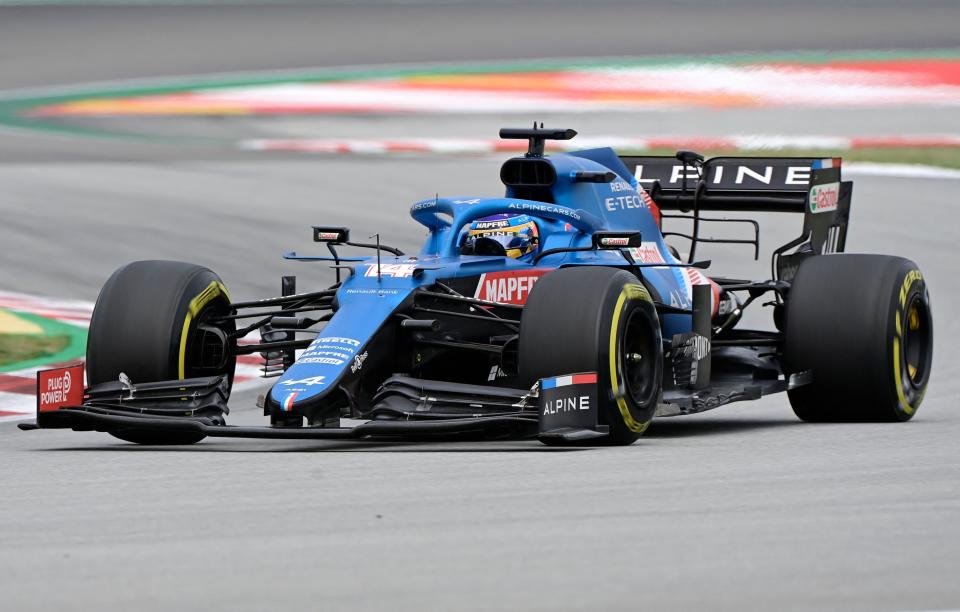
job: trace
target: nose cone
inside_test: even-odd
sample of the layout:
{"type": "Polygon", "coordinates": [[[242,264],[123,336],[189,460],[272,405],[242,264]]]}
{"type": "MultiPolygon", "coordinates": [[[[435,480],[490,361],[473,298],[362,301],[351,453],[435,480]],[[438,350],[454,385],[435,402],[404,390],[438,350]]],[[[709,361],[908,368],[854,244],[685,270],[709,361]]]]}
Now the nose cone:
{"type": "Polygon", "coordinates": [[[370,352],[368,346],[383,326],[389,324],[393,314],[419,284],[412,276],[417,262],[396,261],[392,258],[381,263],[378,279],[376,262],[357,266],[356,273],[343,283],[337,294],[338,310],[312,343],[299,355],[297,360],[280,378],[270,391],[269,398],[270,409],[280,412],[288,412],[323,403],[324,398],[350,378],[358,375],[367,359],[379,360],[382,356],[370,352]]]}

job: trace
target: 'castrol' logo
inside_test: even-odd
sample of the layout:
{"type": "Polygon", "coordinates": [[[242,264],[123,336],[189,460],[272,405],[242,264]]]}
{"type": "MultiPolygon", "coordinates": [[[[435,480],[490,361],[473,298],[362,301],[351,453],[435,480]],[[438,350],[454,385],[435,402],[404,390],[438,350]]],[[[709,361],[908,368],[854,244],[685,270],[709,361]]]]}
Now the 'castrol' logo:
{"type": "Polygon", "coordinates": [[[809,198],[809,205],[812,213],[822,213],[836,210],[838,206],[840,186],[839,182],[834,182],[821,185],[815,185],[811,188],[809,198]]]}
{"type": "Polygon", "coordinates": [[[475,295],[476,299],[506,304],[521,305],[525,303],[534,285],[549,270],[526,270],[524,271],[510,271],[492,272],[481,275],[475,295]]]}

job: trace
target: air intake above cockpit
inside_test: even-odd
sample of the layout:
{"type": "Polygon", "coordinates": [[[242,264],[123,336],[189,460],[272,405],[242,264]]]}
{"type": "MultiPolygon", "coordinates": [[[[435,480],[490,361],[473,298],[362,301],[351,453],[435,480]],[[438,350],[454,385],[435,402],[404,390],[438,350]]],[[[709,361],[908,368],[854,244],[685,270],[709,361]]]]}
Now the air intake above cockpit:
{"type": "Polygon", "coordinates": [[[549,187],[555,184],[557,175],[552,163],[546,159],[538,158],[514,158],[506,161],[501,168],[500,176],[503,184],[509,187],[549,187]]]}

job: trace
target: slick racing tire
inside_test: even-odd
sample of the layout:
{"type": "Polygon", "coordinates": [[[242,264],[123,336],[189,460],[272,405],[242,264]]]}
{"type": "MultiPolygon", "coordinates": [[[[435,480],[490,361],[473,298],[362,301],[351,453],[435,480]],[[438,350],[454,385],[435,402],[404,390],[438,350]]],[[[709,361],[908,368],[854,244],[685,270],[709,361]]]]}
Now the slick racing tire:
{"type": "MultiPolygon", "coordinates": [[[[120,268],[109,278],[101,290],[92,315],[87,344],[87,378],[90,385],[117,380],[122,371],[134,384],[138,383],[226,374],[231,384],[237,359],[225,346],[218,352],[216,342],[197,326],[207,323],[213,315],[229,314],[230,300],[221,279],[206,267],[174,261],[137,261],[120,268]]],[[[118,438],[140,444],[192,444],[204,438],[204,434],[172,432],[157,433],[130,429],[111,433],[118,438]]],[[[218,324],[219,329],[228,334],[235,330],[235,324],[218,324]]]]}
{"type": "Polygon", "coordinates": [[[596,372],[598,376],[599,422],[609,427],[608,444],[630,445],[647,429],[656,409],[662,385],[663,361],[660,326],[652,298],[646,288],[630,273],[612,268],[587,266],[561,269],[547,274],[533,288],[522,312],[519,345],[519,373],[522,384],[531,385],[541,378],[583,372],[596,372]]]}
{"type": "Polygon", "coordinates": [[[804,421],[900,422],[912,418],[922,402],[932,366],[933,334],[930,300],[924,279],[916,264],[903,258],[880,255],[837,254],[810,257],[800,265],[786,300],[784,370],[788,374],[811,372],[812,382],[789,391],[789,399],[796,415],[804,421]]]}

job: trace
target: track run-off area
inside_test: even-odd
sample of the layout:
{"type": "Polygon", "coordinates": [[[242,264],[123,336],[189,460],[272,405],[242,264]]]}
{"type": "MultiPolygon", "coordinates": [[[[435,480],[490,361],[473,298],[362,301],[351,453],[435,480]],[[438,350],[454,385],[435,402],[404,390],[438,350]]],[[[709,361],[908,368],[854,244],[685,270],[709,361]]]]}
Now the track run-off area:
{"type": "Polygon", "coordinates": [[[467,153],[515,150],[518,143],[496,143],[488,134],[450,133],[449,125],[484,124],[483,117],[536,115],[541,118],[589,123],[594,128],[569,146],[609,146],[631,150],[697,145],[702,149],[850,149],[909,147],[960,147],[960,133],[955,119],[933,123],[911,112],[919,107],[946,119],[960,103],[960,56],[953,50],[920,52],[796,53],[599,59],[365,67],[138,81],[36,94],[8,94],[0,99],[0,124],[48,132],[147,142],[260,150],[326,153],[467,153]],[[693,124],[674,134],[663,132],[683,119],[705,115],[714,119],[710,125],[693,124]],[[375,123],[376,138],[360,125],[375,123]],[[780,119],[786,113],[794,116],[788,123],[780,119]]]}
{"type": "MultiPolygon", "coordinates": [[[[869,11],[855,2],[794,7],[786,2],[678,3],[583,7],[537,2],[507,10],[501,5],[190,7],[0,8],[0,52],[21,62],[0,63],[0,313],[0,321],[23,333],[31,316],[58,318],[81,330],[103,281],[118,267],[135,259],[179,259],[218,271],[235,300],[278,294],[281,274],[296,274],[301,291],[327,286],[334,274],[323,266],[283,262],[282,251],[311,252],[311,224],[342,225],[416,253],[424,234],[408,216],[409,205],[425,197],[500,194],[499,166],[512,152],[495,140],[497,128],[539,121],[580,132],[570,145],[737,150],[752,142],[765,155],[784,145],[856,150],[862,144],[957,146],[960,48],[948,3],[922,2],[919,9],[882,1],[869,11]],[[609,36],[581,35],[590,19],[610,25],[609,36]],[[552,34],[528,35],[546,13],[552,34]],[[81,47],[88,62],[65,61],[81,47]]],[[[779,395],[690,417],[658,420],[633,447],[557,450],[533,442],[368,444],[209,440],[188,448],[137,447],[98,433],[18,432],[11,414],[0,413],[0,601],[10,609],[261,609],[273,607],[381,610],[718,609],[936,610],[959,608],[960,422],[956,413],[960,291],[954,259],[957,239],[956,170],[858,163],[843,166],[855,183],[848,251],[898,254],[917,261],[930,287],[936,336],[933,378],[917,418],[905,424],[802,424],[779,395]]],[[[765,215],[761,220],[761,259],[735,247],[708,249],[714,274],[757,279],[768,275],[769,251],[799,234],[801,220],[790,215],[765,215]]],[[[253,379],[233,396],[229,422],[262,424],[255,397],[268,387],[253,379]]],[[[29,386],[31,366],[0,373],[0,388],[29,386]]]]}

